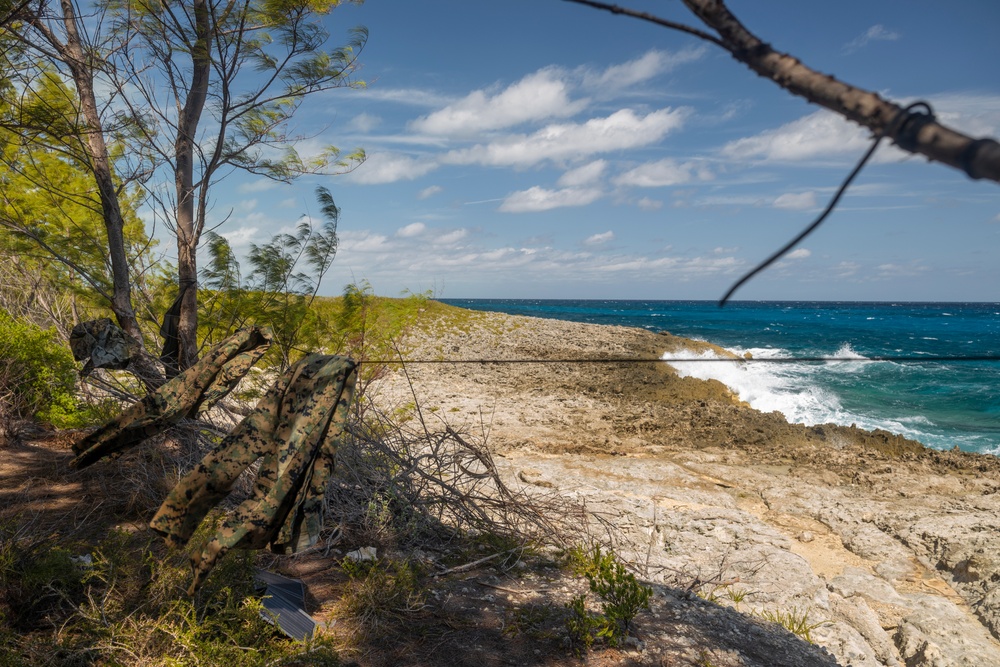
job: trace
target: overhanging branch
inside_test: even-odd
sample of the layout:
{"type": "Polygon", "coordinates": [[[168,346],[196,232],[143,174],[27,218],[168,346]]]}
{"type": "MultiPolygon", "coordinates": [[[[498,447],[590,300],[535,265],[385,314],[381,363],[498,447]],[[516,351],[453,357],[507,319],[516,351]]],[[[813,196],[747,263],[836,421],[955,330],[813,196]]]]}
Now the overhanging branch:
{"type": "Polygon", "coordinates": [[[985,179],[1000,183],[1000,144],[993,138],[973,138],[940,123],[930,114],[907,112],[899,105],[884,99],[876,93],[855,87],[812,69],[791,55],[776,50],[753,34],[731,13],[722,0],[682,0],[688,9],[706,25],[718,34],[718,38],[687,26],[610,4],[591,0],[567,0],[572,2],[630,16],[699,37],[725,49],[736,59],[760,75],[773,81],[791,93],[832,111],[892,141],[902,149],[961,170],[974,179],[985,179]]]}

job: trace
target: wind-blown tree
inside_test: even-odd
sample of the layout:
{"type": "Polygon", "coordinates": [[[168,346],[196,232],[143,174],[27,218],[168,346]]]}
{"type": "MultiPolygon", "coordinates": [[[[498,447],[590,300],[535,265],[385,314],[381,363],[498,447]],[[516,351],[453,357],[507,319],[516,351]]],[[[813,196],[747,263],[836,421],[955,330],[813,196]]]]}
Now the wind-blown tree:
{"type": "Polygon", "coordinates": [[[73,0],[34,0],[29,4],[0,0],[10,6],[8,23],[0,26],[0,42],[12,45],[0,54],[6,100],[18,110],[22,96],[35,88],[43,72],[54,72],[73,94],[70,103],[73,129],[63,134],[37,130],[47,122],[60,120],[58,112],[41,119],[20,113],[5,126],[85,164],[94,179],[101,206],[112,272],[110,305],[120,325],[136,342],[142,339],[132,304],[121,200],[132,184],[140,184],[177,238],[177,279],[182,295],[178,333],[180,366],[187,367],[197,359],[197,248],[207,222],[213,185],[237,169],[285,182],[303,174],[346,170],[364,158],[361,151],[343,157],[331,146],[310,157],[299,156],[294,147],[299,137],[288,134],[288,124],[305,97],[331,88],[363,85],[353,78],[367,32],[355,29],[347,46],[324,51],[328,34],[320,22],[341,0],[185,0],[175,3],[141,0],[111,0],[84,7],[73,0]]]}
{"type": "Polygon", "coordinates": [[[115,52],[114,88],[137,93],[122,96],[132,118],[140,119],[142,158],[156,169],[172,171],[173,182],[171,190],[150,189],[177,239],[178,282],[181,295],[178,336],[180,368],[186,368],[198,358],[197,251],[211,205],[211,187],[235,169],[286,182],[302,174],[347,169],[364,158],[360,151],[344,156],[332,145],[305,159],[295,149],[296,137],[288,135],[287,124],[305,97],[332,88],[363,85],[352,77],[368,33],[356,28],[348,45],[327,51],[321,49],[329,36],[318,19],[338,6],[341,0],[185,0],[177,4],[146,0],[115,0],[110,4],[115,34],[122,48],[115,52]]]}
{"type": "Polygon", "coordinates": [[[291,365],[293,352],[302,344],[311,317],[316,317],[311,308],[324,276],[333,262],[338,245],[337,228],[340,212],[328,190],[321,187],[316,192],[324,221],[317,226],[307,217],[298,223],[295,233],[276,234],[270,242],[260,245],[252,244],[247,261],[251,269],[245,281],[241,277],[240,265],[225,238],[208,231],[209,262],[201,271],[202,281],[210,296],[202,300],[206,323],[205,342],[224,337],[250,321],[265,325],[272,330],[282,369],[291,365]],[[310,270],[302,272],[303,264],[310,270]]]}
{"type": "MultiPolygon", "coordinates": [[[[122,156],[121,141],[129,131],[127,119],[117,119],[107,103],[99,103],[97,93],[98,74],[108,64],[102,55],[107,52],[106,40],[90,31],[91,24],[83,19],[78,6],[70,0],[62,0],[57,6],[47,0],[24,2],[2,1],[3,21],[0,25],[0,94],[3,106],[0,124],[4,129],[17,134],[27,143],[62,156],[67,160],[86,169],[94,183],[94,193],[100,206],[109,263],[111,291],[108,304],[121,327],[143,352],[142,335],[133,307],[125,235],[126,224],[120,201],[136,177],[115,172],[112,152],[122,156]],[[53,97],[37,92],[51,81],[53,77],[59,78],[69,96],[53,97]]],[[[136,373],[150,384],[156,384],[161,376],[147,355],[139,355],[135,362],[136,373]]]]}

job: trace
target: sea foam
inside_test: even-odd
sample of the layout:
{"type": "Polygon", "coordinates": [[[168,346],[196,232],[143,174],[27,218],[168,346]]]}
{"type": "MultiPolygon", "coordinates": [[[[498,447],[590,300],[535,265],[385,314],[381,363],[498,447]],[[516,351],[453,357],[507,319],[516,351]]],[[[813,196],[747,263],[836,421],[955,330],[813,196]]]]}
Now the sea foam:
{"type": "MultiPolygon", "coordinates": [[[[723,383],[752,407],[763,412],[779,411],[788,422],[809,425],[831,423],[847,426],[852,424],[869,430],[880,428],[920,440],[927,435],[918,428],[926,419],[900,420],[880,418],[847,410],[835,392],[822,386],[821,374],[850,374],[859,372],[869,363],[866,357],[853,350],[849,344],[843,344],[831,357],[839,360],[820,363],[788,362],[772,363],[737,360],[729,361],[710,351],[699,353],[685,351],[663,355],[682,377],[694,377],[705,380],[714,379],[723,383]],[[686,358],[693,361],[675,361],[686,358]]],[[[785,358],[792,356],[789,351],[778,348],[742,348],[734,347],[727,350],[742,358],[748,351],[755,360],[785,358]]]]}

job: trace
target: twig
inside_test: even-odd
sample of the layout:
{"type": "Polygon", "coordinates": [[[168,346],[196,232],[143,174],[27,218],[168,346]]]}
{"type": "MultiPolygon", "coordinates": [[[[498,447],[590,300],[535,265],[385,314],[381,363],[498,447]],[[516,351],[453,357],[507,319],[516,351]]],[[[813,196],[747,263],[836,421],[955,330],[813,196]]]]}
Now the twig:
{"type": "Polygon", "coordinates": [[[430,575],[432,577],[438,577],[453,573],[462,572],[472,569],[484,563],[504,555],[508,555],[514,552],[511,550],[506,550],[508,551],[499,552],[472,562],[446,569],[430,575]]]}
{"type": "Polygon", "coordinates": [[[510,593],[524,595],[534,593],[548,592],[550,589],[547,588],[522,590],[509,588],[488,583],[480,580],[476,580],[475,583],[483,586],[510,593]]]}

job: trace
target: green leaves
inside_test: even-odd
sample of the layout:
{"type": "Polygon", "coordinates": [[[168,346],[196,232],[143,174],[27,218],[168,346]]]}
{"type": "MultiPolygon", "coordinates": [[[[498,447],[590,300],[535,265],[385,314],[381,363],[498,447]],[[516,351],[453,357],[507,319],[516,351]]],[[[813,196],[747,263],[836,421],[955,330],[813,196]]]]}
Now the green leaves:
{"type": "Polygon", "coordinates": [[[289,364],[294,350],[301,345],[300,335],[310,316],[309,306],[318,290],[323,277],[332,264],[338,245],[337,228],[340,212],[328,190],[320,186],[316,192],[324,220],[318,227],[309,219],[300,220],[294,233],[280,233],[262,245],[251,244],[247,260],[251,268],[244,285],[241,279],[240,266],[227,240],[212,232],[207,232],[209,263],[199,274],[203,282],[212,295],[205,305],[203,316],[213,327],[206,333],[206,343],[224,337],[236,328],[250,322],[270,327],[274,335],[275,347],[281,352],[283,366],[289,364]],[[308,271],[300,270],[304,264],[308,271]]]}
{"type": "Polygon", "coordinates": [[[570,556],[573,569],[587,578],[591,592],[595,593],[601,601],[601,614],[593,614],[586,609],[584,595],[574,598],[569,607],[570,616],[567,620],[567,628],[573,641],[583,650],[588,650],[597,638],[603,639],[610,646],[619,646],[626,639],[632,621],[641,610],[648,609],[652,589],[639,583],[612,552],[603,552],[598,544],[588,551],[576,550],[570,556]]]}

